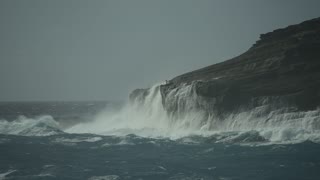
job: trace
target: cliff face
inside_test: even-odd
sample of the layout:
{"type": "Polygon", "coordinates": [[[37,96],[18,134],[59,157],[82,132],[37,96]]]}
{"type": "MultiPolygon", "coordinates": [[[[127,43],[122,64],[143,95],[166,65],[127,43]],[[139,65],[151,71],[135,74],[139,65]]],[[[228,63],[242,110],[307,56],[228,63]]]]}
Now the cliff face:
{"type": "Polygon", "coordinates": [[[216,64],[191,72],[184,74],[172,79],[166,84],[160,86],[163,106],[169,114],[175,114],[195,108],[201,110],[220,116],[234,112],[254,108],[266,104],[273,105],[273,107],[282,106],[295,108],[295,111],[300,111],[315,110],[320,104],[320,18],[318,18],[261,35],[260,40],[255,43],[248,51],[239,56],[221,63],[216,64]]]}
{"type": "Polygon", "coordinates": [[[260,39],[246,52],[239,56],[221,63],[215,64],[174,78],[165,84],[154,86],[148,89],[137,89],[130,94],[131,107],[137,107],[138,111],[147,116],[142,124],[156,128],[165,129],[171,132],[245,132],[252,131],[253,135],[257,132],[265,139],[272,141],[308,140],[320,142],[320,18],[319,18],[261,35],[260,39]]]}

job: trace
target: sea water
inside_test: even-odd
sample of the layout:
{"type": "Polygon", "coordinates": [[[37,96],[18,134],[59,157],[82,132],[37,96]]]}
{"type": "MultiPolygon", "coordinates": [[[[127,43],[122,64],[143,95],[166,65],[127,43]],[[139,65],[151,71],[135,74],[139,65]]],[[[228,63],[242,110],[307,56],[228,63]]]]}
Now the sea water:
{"type": "MultiPolygon", "coordinates": [[[[167,114],[162,105],[158,87],[151,88],[149,93],[143,102],[128,102],[121,106],[106,102],[58,102],[0,103],[0,179],[78,179],[101,180],[135,179],[144,180],[212,180],[224,180],[295,179],[311,179],[318,180],[320,176],[320,149],[318,127],[319,115],[317,110],[297,113],[284,111],[280,112],[270,112],[268,120],[258,119],[253,114],[264,110],[262,106],[250,112],[244,112],[230,115],[223,123],[217,124],[213,117],[205,116],[205,120],[202,112],[193,112],[174,118],[167,114]]],[[[189,89],[185,88],[179,96],[173,95],[180,103],[184,103],[183,98],[189,89]]]]}

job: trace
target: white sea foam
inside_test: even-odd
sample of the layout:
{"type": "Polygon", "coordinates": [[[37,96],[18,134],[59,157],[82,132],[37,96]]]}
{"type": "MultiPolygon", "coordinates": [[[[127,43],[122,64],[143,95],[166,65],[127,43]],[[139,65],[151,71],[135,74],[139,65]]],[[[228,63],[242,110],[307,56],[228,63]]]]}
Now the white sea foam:
{"type": "Polygon", "coordinates": [[[35,176],[42,177],[53,177],[55,176],[49,173],[41,173],[35,176]]]}
{"type": "MultiPolygon", "coordinates": [[[[156,85],[149,89],[147,93],[133,101],[128,102],[124,107],[119,110],[108,110],[97,115],[94,121],[76,124],[72,127],[65,130],[65,132],[72,133],[88,133],[106,135],[124,136],[129,134],[133,134],[144,137],[178,139],[187,143],[188,139],[181,139],[181,138],[194,135],[209,136],[215,136],[218,142],[246,142],[267,141],[275,143],[294,143],[309,140],[315,142],[320,142],[320,109],[309,111],[301,111],[283,106],[275,108],[270,103],[270,98],[260,99],[260,104],[253,109],[236,112],[225,115],[223,119],[219,118],[212,111],[215,107],[215,100],[202,97],[197,95],[194,83],[189,85],[183,85],[172,90],[162,99],[159,85],[156,85]],[[163,106],[163,100],[165,100],[166,109],[174,109],[174,113],[165,110],[163,106]]],[[[0,134],[8,134],[28,136],[46,136],[59,134],[63,133],[58,123],[50,116],[43,116],[36,118],[29,118],[22,116],[13,121],[0,120],[0,134]]],[[[94,142],[99,141],[101,137],[85,139],[68,139],[68,138],[56,139],[63,143],[94,142]]],[[[0,143],[4,143],[4,140],[0,140],[0,143]]]]}
{"type": "Polygon", "coordinates": [[[94,176],[89,178],[88,180],[118,180],[121,178],[119,176],[115,175],[108,175],[104,176],[94,176]]]}
{"type": "Polygon", "coordinates": [[[53,141],[56,143],[69,144],[74,144],[84,142],[88,142],[90,143],[100,141],[102,140],[102,137],[89,137],[73,138],[67,138],[59,137],[61,138],[57,138],[53,141]]]}
{"type": "Polygon", "coordinates": [[[94,122],[84,123],[78,124],[66,130],[66,132],[73,133],[92,133],[118,135],[136,134],[142,136],[160,136],[165,135],[166,131],[170,130],[170,125],[168,119],[164,110],[162,106],[161,99],[161,95],[157,86],[152,87],[148,96],[146,97],[144,102],[135,101],[133,102],[129,102],[120,110],[116,112],[107,111],[102,113],[98,115],[94,122]]]}
{"type": "Polygon", "coordinates": [[[18,170],[8,170],[7,172],[1,173],[0,174],[0,180],[2,180],[6,179],[6,176],[13,173],[17,171],[18,170]]]}
{"type": "Polygon", "coordinates": [[[42,116],[32,119],[33,118],[28,118],[24,116],[21,116],[17,119],[13,121],[1,120],[0,121],[0,134],[22,135],[25,136],[47,136],[62,133],[61,129],[60,131],[59,123],[56,121],[50,116],[42,116]]]}
{"type": "Polygon", "coordinates": [[[320,142],[320,109],[302,112],[283,107],[275,109],[269,103],[269,99],[262,99],[262,105],[250,110],[237,112],[229,114],[222,119],[218,118],[211,111],[214,107],[215,100],[198,96],[195,90],[194,84],[189,85],[184,85],[169,92],[165,98],[167,108],[171,108],[175,109],[175,113],[168,113],[164,110],[159,85],[156,85],[149,89],[147,94],[142,98],[138,98],[134,101],[129,101],[120,111],[107,111],[99,114],[93,122],[78,124],[66,130],[66,132],[73,133],[88,133],[108,135],[120,135],[135,134],[139,136],[156,138],[167,137],[174,139],[178,139],[182,137],[193,135],[211,136],[218,133],[229,132],[238,132],[227,138],[221,138],[225,142],[232,142],[237,140],[245,142],[254,141],[265,140],[273,142],[299,142],[309,140],[316,142],[320,142]],[[200,107],[206,107],[201,109],[200,107]]]}

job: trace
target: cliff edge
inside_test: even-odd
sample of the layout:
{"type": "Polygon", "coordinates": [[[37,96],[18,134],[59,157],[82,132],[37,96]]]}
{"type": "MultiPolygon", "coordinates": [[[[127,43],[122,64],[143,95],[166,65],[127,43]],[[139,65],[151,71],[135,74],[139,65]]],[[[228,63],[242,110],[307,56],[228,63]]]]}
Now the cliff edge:
{"type": "Polygon", "coordinates": [[[180,105],[169,100],[168,96],[176,93],[183,86],[191,85],[192,93],[207,103],[196,103],[197,108],[212,111],[219,115],[236,111],[240,109],[252,108],[258,106],[260,101],[267,101],[270,103],[280,103],[288,107],[294,107],[298,111],[315,110],[320,104],[320,18],[314,19],[261,35],[259,40],[246,52],[235,58],[194,71],[175,77],[166,84],[160,86],[161,94],[163,98],[163,106],[168,112],[173,113],[178,110],[180,105]]]}

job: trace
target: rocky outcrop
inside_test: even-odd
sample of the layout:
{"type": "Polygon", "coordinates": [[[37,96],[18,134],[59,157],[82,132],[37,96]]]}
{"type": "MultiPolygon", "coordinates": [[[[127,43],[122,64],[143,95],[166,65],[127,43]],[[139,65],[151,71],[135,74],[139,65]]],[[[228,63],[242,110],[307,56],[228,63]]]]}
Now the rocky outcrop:
{"type": "MultiPolygon", "coordinates": [[[[162,102],[164,107],[168,113],[173,114],[184,111],[190,111],[190,107],[205,111],[219,116],[225,114],[246,109],[251,109],[267,103],[275,108],[278,106],[292,108],[296,111],[304,111],[316,109],[320,104],[320,17],[297,25],[293,25],[283,29],[279,29],[272,32],[261,35],[260,40],[255,43],[248,51],[239,56],[229,60],[187,73],[174,78],[166,84],[160,86],[160,90],[162,97],[162,102]]],[[[140,94],[147,92],[139,90],[140,94]]],[[[139,91],[135,91],[135,95],[139,91]]]]}

